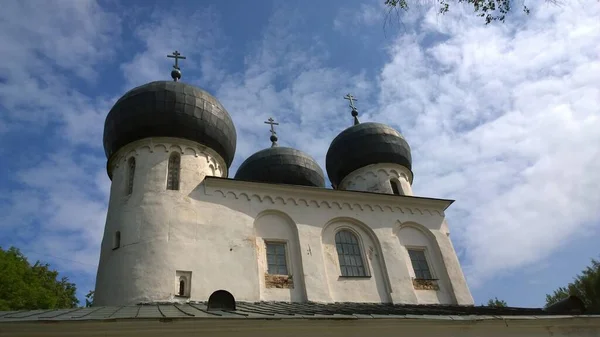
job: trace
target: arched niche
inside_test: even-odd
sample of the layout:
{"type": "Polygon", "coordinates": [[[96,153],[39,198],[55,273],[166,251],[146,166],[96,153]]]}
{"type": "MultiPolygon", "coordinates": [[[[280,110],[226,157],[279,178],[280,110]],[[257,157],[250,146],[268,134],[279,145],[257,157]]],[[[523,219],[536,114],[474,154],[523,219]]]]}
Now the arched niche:
{"type": "Polygon", "coordinates": [[[394,231],[399,241],[399,243],[404,249],[402,259],[406,265],[412,278],[416,278],[414,268],[408,250],[423,251],[431,274],[431,278],[437,280],[435,283],[439,289],[424,289],[414,286],[419,304],[455,304],[456,300],[454,296],[443,259],[442,254],[434,234],[426,227],[417,223],[411,222],[405,222],[397,225],[394,231]]]}
{"type": "Polygon", "coordinates": [[[302,302],[306,301],[306,292],[304,284],[304,275],[302,263],[302,259],[297,226],[291,217],[285,213],[275,210],[266,210],[257,215],[254,222],[258,263],[259,291],[261,300],[270,301],[283,301],[302,302]],[[269,264],[270,260],[277,260],[276,264],[269,264]],[[285,269],[282,265],[282,260],[285,260],[285,269]]]}
{"type": "Polygon", "coordinates": [[[391,288],[379,241],[372,229],[365,224],[355,219],[345,217],[332,219],[324,226],[322,231],[323,259],[331,296],[334,302],[391,302],[391,288]],[[342,276],[336,245],[336,235],[341,231],[346,231],[356,236],[361,255],[365,262],[364,266],[367,270],[367,276],[342,276]]]}
{"type": "Polygon", "coordinates": [[[211,311],[212,310],[229,310],[231,311],[236,310],[236,305],[234,296],[229,292],[225,290],[217,290],[210,295],[207,306],[207,310],[211,311]]]}

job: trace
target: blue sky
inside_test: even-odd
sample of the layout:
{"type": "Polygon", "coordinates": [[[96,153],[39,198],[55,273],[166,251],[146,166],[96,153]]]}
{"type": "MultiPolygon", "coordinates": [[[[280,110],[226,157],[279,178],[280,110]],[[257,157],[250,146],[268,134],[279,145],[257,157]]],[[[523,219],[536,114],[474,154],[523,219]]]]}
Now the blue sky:
{"type": "Polygon", "coordinates": [[[188,58],[182,62],[183,81],[200,86],[215,95],[231,114],[238,132],[238,146],[230,177],[245,158],[270,144],[268,127],[262,122],[271,116],[280,122],[278,143],[307,151],[323,165],[328,143],[352,121],[344,96],[349,91],[357,97],[361,121],[385,122],[402,131],[413,149],[415,195],[456,199],[447,214],[453,241],[477,305],[496,295],[514,306],[543,306],[545,294],[567,283],[598,254],[600,221],[600,133],[600,3],[595,0],[573,0],[559,7],[528,0],[532,13],[527,17],[517,12],[503,24],[487,25],[459,4],[443,17],[436,14],[436,6],[417,5],[398,17],[387,17],[381,1],[186,1],[172,2],[66,0],[62,1],[16,1],[4,3],[0,16],[0,213],[0,247],[17,246],[33,261],[40,259],[50,263],[77,284],[80,299],[93,288],[110,187],[102,145],[103,122],[111,106],[126,91],[145,82],[169,78],[171,60],[165,56],[177,48],[188,58]]]}

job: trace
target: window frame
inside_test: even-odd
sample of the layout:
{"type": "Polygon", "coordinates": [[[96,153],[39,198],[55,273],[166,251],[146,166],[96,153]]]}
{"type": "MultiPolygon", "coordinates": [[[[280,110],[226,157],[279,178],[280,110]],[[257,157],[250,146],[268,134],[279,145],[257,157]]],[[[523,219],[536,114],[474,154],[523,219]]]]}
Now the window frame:
{"type": "MultiPolygon", "coordinates": [[[[265,251],[264,258],[265,256],[265,262],[266,267],[264,272],[269,275],[286,276],[292,276],[292,269],[289,251],[289,244],[287,240],[275,239],[263,239],[265,251]],[[268,249],[268,244],[279,245],[283,245],[284,249],[285,265],[286,271],[287,269],[287,274],[272,274],[269,272],[268,249]]],[[[278,268],[279,270],[279,265],[278,268]]]]}
{"type": "Polygon", "coordinates": [[[181,180],[181,161],[182,157],[180,153],[176,151],[174,151],[169,154],[167,165],[166,186],[166,190],[178,191],[180,190],[181,180]],[[177,184],[176,188],[170,188],[171,180],[171,162],[174,157],[178,157],[177,178],[177,184]]]}
{"type": "Polygon", "coordinates": [[[175,297],[180,298],[191,298],[191,285],[192,271],[186,271],[176,270],[176,282],[175,297]],[[180,293],[181,287],[181,283],[182,281],[184,286],[183,289],[183,294],[180,293]]]}
{"type": "Polygon", "coordinates": [[[414,279],[419,280],[438,280],[435,272],[433,268],[427,247],[417,246],[405,246],[408,258],[414,277],[414,279]],[[430,278],[421,278],[417,277],[417,275],[410,253],[411,249],[413,251],[418,251],[423,252],[424,259],[427,266],[430,278]]]}
{"type": "MultiPolygon", "coordinates": [[[[336,229],[333,236],[333,243],[336,253],[338,257],[337,261],[338,269],[340,273],[340,278],[370,278],[371,276],[370,266],[369,266],[361,236],[357,231],[352,228],[348,227],[341,227],[336,229]],[[360,260],[364,271],[364,275],[344,275],[337,247],[337,243],[336,238],[339,232],[347,231],[356,238],[360,256],[360,260]]],[[[347,268],[348,266],[343,265],[347,268]]]]}

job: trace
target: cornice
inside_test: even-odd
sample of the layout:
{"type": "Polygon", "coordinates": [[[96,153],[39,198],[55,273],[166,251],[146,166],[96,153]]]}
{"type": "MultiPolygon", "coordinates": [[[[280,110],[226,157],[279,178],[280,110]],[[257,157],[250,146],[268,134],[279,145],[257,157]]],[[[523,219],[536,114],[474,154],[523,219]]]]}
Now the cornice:
{"type": "Polygon", "coordinates": [[[367,192],[338,190],[314,187],[251,182],[225,178],[211,177],[206,177],[203,183],[205,195],[219,196],[224,198],[241,199],[249,201],[254,199],[262,203],[300,206],[311,208],[344,209],[356,211],[383,212],[394,212],[412,214],[444,216],[444,211],[452,204],[454,200],[428,198],[411,196],[401,196],[367,192]]]}

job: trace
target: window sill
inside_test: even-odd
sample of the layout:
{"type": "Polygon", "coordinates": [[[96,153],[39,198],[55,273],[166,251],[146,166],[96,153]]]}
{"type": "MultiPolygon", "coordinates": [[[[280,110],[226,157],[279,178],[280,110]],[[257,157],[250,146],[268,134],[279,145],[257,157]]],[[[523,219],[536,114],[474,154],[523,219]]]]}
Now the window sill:
{"type": "Polygon", "coordinates": [[[339,276],[338,280],[339,279],[369,279],[373,276],[368,275],[366,276],[339,276]]]}
{"type": "Polygon", "coordinates": [[[180,299],[188,299],[191,297],[188,295],[176,295],[173,297],[180,299]]]}
{"type": "Polygon", "coordinates": [[[265,287],[268,288],[276,288],[293,289],[294,287],[293,279],[291,275],[281,275],[271,274],[265,273],[265,287]]]}
{"type": "Polygon", "coordinates": [[[413,286],[415,290],[431,290],[438,291],[439,289],[438,280],[436,279],[421,279],[413,278],[412,280],[413,286]]]}

